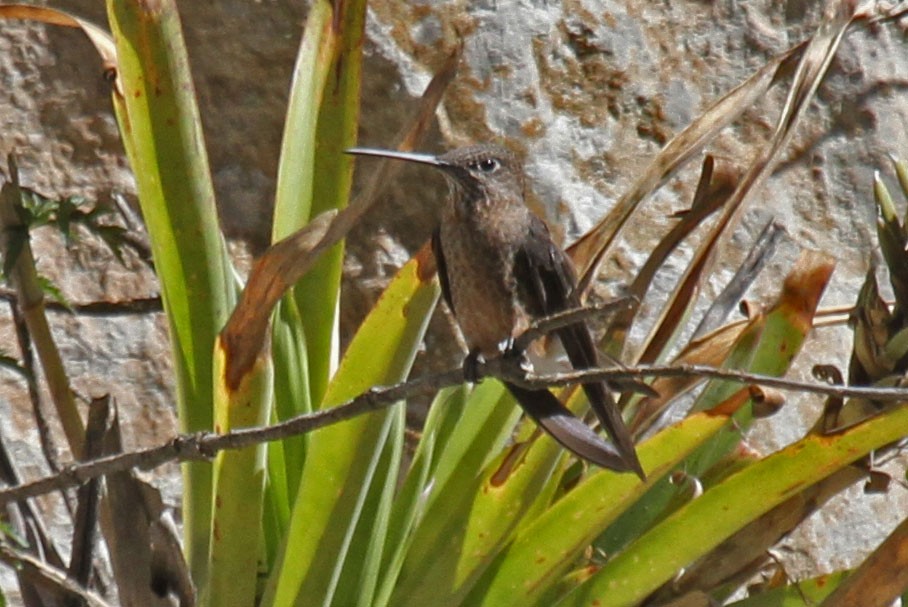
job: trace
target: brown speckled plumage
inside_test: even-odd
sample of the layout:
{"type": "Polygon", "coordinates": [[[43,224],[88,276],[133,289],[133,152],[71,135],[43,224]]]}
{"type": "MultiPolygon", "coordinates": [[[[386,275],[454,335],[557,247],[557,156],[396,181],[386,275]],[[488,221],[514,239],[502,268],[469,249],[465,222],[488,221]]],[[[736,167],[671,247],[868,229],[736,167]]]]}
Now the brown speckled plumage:
{"type": "MultiPolygon", "coordinates": [[[[522,165],[512,153],[498,146],[485,145],[459,149],[440,156],[435,156],[357,149],[352,153],[396,158],[432,165],[444,173],[451,189],[432,242],[445,301],[453,311],[472,356],[480,354],[488,358],[507,353],[513,338],[524,332],[531,320],[580,305],[575,293],[576,279],[570,259],[553,241],[544,223],[529,210],[524,201],[525,179],[522,165]]],[[[603,383],[583,384],[593,410],[616,445],[608,445],[571,413],[547,390],[530,390],[508,383],[507,387],[530,416],[557,441],[577,455],[602,466],[621,471],[630,470],[644,477],[631,437],[610,394],[603,383]]],[[[557,333],[575,369],[598,366],[598,355],[586,323],[579,323],[560,329],[557,333]]]]}

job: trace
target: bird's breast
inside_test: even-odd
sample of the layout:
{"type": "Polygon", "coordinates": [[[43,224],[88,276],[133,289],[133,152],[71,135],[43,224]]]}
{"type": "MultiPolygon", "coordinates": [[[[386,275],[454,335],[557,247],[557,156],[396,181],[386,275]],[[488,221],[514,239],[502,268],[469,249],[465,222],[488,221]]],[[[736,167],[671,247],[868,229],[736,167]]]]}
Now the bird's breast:
{"type": "Polygon", "coordinates": [[[513,274],[513,248],[508,240],[472,227],[466,222],[441,222],[440,239],[446,265],[448,283],[456,319],[467,344],[472,349],[478,349],[487,357],[497,356],[505,341],[526,329],[527,319],[516,299],[516,287],[513,274]]]}

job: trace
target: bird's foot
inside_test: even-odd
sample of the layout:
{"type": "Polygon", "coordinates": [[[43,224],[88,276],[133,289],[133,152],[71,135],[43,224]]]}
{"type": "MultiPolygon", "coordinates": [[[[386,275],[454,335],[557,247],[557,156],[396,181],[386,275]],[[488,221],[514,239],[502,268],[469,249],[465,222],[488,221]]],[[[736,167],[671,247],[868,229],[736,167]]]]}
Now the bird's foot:
{"type": "Polygon", "coordinates": [[[479,368],[480,363],[485,361],[478,349],[474,348],[467,355],[464,359],[462,366],[465,381],[469,383],[477,383],[482,379],[480,375],[479,368]]]}
{"type": "Polygon", "coordinates": [[[503,349],[501,358],[504,366],[513,369],[518,370],[525,375],[533,371],[533,366],[523,349],[516,348],[514,340],[510,339],[503,349]]]}
{"type": "Polygon", "coordinates": [[[478,348],[471,349],[463,361],[462,366],[465,381],[471,383],[479,383],[483,377],[480,369],[480,365],[488,365],[488,370],[495,374],[503,373],[507,375],[527,375],[533,371],[533,367],[523,350],[515,347],[512,339],[499,345],[500,355],[487,362],[484,356],[478,348]]]}

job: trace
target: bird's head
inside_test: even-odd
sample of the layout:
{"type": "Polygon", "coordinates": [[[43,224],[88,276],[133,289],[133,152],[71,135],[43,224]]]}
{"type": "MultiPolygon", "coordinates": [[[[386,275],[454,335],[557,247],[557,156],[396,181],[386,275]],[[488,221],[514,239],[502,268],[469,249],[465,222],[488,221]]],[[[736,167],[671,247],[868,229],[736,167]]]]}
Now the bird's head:
{"type": "Polygon", "coordinates": [[[429,165],[441,171],[447,178],[455,204],[465,205],[467,211],[472,206],[523,197],[525,186],[524,172],[521,163],[511,151],[496,145],[485,144],[459,148],[441,155],[434,155],[365,148],[350,148],[346,153],[382,157],[429,165]]]}
{"type": "Polygon", "coordinates": [[[507,200],[516,196],[523,199],[525,184],[523,169],[518,159],[511,151],[496,145],[477,145],[454,150],[438,157],[439,165],[447,177],[452,190],[452,196],[467,205],[487,204],[502,200],[507,200]]]}

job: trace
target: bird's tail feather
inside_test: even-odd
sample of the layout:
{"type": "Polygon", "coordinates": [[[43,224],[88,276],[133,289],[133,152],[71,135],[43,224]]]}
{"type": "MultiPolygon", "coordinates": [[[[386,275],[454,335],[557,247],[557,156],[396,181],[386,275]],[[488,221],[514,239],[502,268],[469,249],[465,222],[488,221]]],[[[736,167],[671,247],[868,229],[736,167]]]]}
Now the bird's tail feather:
{"type": "Polygon", "coordinates": [[[602,383],[582,384],[591,406],[600,423],[614,443],[623,460],[641,479],[645,480],[645,475],[637,455],[632,434],[624,422],[617,404],[614,399],[602,383]]]}
{"type": "Polygon", "coordinates": [[[616,448],[605,441],[564,406],[550,391],[543,389],[528,389],[506,382],[507,387],[517,400],[522,408],[540,427],[565,448],[579,457],[599,466],[620,472],[633,471],[644,478],[635,454],[629,463],[616,448]]]}
{"type": "MultiPolygon", "coordinates": [[[[641,479],[646,479],[635,450],[632,434],[624,422],[617,404],[602,382],[582,384],[593,411],[613,442],[627,469],[633,470],[641,479]]],[[[573,366],[578,370],[598,366],[598,356],[592,337],[587,327],[581,323],[563,328],[559,333],[559,337],[573,366]]]]}

